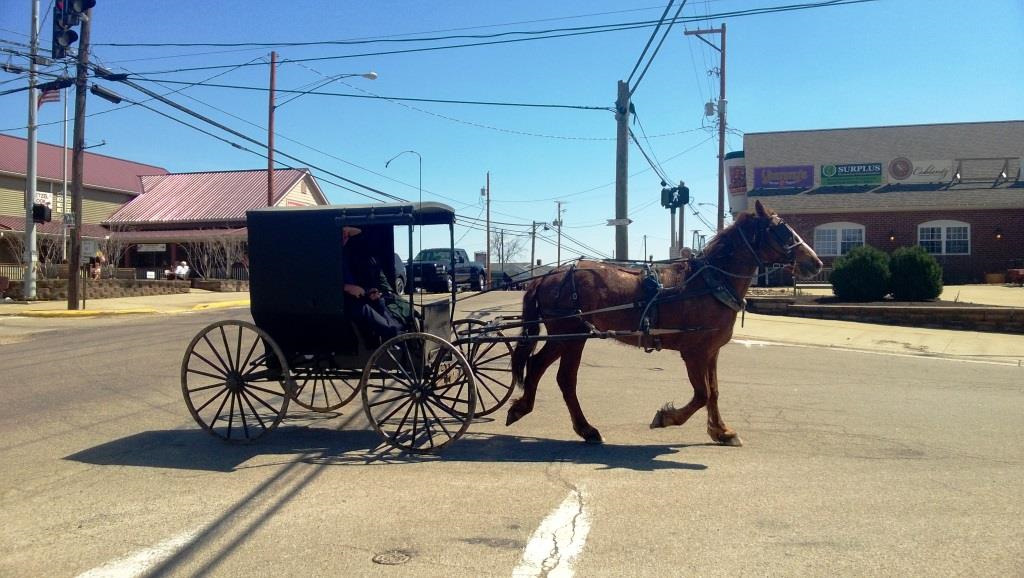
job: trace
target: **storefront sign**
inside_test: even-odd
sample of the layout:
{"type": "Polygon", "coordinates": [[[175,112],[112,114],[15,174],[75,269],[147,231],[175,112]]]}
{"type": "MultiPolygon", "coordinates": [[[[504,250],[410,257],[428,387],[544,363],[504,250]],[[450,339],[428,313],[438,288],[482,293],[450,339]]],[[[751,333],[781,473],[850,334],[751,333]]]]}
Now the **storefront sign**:
{"type": "Polygon", "coordinates": [[[874,163],[840,164],[829,164],[820,166],[820,185],[848,185],[871,184],[882,184],[882,162],[874,163]]]}
{"type": "Polygon", "coordinates": [[[889,182],[898,183],[939,183],[952,181],[953,175],[953,160],[911,160],[905,157],[900,157],[888,162],[888,174],[889,182]]]}
{"type": "Polygon", "coordinates": [[[814,186],[814,165],[802,165],[798,166],[762,167],[754,167],[754,188],[809,188],[814,186]]]}
{"type": "Polygon", "coordinates": [[[166,244],[140,244],[136,246],[137,252],[166,252],[166,244]]]}
{"type": "Polygon", "coordinates": [[[52,209],[53,209],[53,194],[48,192],[36,191],[34,203],[38,204],[42,204],[52,209]]]}

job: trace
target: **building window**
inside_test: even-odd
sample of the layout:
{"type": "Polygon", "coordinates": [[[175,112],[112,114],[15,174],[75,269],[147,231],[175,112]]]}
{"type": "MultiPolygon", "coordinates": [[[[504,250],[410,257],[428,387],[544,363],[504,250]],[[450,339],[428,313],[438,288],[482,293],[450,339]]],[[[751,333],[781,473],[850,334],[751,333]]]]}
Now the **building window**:
{"type": "Polygon", "coordinates": [[[947,255],[970,255],[970,225],[964,222],[948,221],[933,221],[921,224],[918,228],[918,244],[930,254],[947,255]]]}
{"type": "Polygon", "coordinates": [[[835,256],[844,255],[854,248],[864,245],[864,226],[854,223],[837,222],[820,225],[814,229],[814,249],[817,254],[823,256],[835,256]]]}

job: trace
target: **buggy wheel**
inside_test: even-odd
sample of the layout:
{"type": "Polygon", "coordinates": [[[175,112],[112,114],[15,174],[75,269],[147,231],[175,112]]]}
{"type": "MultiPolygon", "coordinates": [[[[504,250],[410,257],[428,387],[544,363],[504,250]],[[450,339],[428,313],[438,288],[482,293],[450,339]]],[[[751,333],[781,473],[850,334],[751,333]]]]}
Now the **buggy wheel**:
{"type": "Polygon", "coordinates": [[[292,400],[302,407],[318,412],[327,412],[335,410],[350,402],[357,395],[362,370],[343,369],[338,367],[332,354],[305,357],[298,361],[293,361],[292,376],[294,386],[292,400]]]}
{"type": "Polygon", "coordinates": [[[439,450],[461,436],[471,423],[476,401],[476,392],[472,370],[468,362],[455,346],[441,338],[425,333],[406,333],[388,340],[372,354],[365,367],[360,385],[365,412],[374,429],[393,447],[413,453],[429,453],[439,450]]]}
{"type": "Polygon", "coordinates": [[[477,404],[475,413],[477,417],[485,416],[499,409],[511,396],[513,392],[511,366],[512,348],[508,341],[481,343],[465,341],[474,336],[505,337],[499,329],[480,331],[488,325],[479,319],[461,319],[453,322],[453,330],[458,347],[469,363],[474,374],[477,393],[477,404]]]}
{"type": "Polygon", "coordinates": [[[231,442],[250,442],[260,438],[276,428],[286,413],[292,387],[285,358],[277,344],[262,330],[251,323],[233,320],[227,320],[214,323],[201,330],[192,340],[186,350],[181,367],[181,384],[186,405],[196,422],[211,434],[231,442]]]}

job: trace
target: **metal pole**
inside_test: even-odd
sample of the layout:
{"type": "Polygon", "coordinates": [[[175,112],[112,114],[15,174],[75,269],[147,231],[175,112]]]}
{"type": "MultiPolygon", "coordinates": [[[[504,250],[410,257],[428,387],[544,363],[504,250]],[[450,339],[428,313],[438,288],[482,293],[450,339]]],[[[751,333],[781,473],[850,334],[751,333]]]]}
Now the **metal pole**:
{"type": "MultiPolygon", "coordinates": [[[[681,205],[679,209],[678,236],[678,254],[673,257],[681,256],[683,249],[685,246],[685,217],[686,205],[681,205]]],[[[680,182],[679,187],[681,191],[683,186],[683,182],[680,182]]]]}
{"type": "Polygon", "coordinates": [[[268,207],[273,206],[274,163],[274,122],[275,100],[275,92],[276,52],[272,51],[271,54],[269,87],[268,118],[268,141],[267,148],[268,170],[267,197],[268,207]]]}
{"type": "Polygon", "coordinates": [[[72,164],[72,197],[74,220],[74,229],[71,239],[71,254],[68,265],[69,270],[68,309],[76,311],[79,307],[78,299],[79,293],[79,277],[77,273],[81,263],[82,203],[82,191],[84,160],[84,142],[89,44],[91,33],[92,9],[82,21],[75,86],[75,109],[72,164]]]}
{"type": "Polygon", "coordinates": [[[670,254],[670,258],[673,258],[677,256],[681,250],[681,240],[682,232],[677,238],[676,229],[676,209],[674,206],[670,208],[670,237],[671,241],[670,254]]]}
{"type": "Polygon", "coordinates": [[[535,248],[536,228],[537,222],[533,220],[531,227],[531,246],[530,269],[530,275],[532,278],[534,274],[535,262],[535,248]]]}
{"type": "Polygon", "coordinates": [[[560,254],[561,252],[561,241],[562,219],[561,217],[562,213],[561,204],[562,206],[562,201],[555,201],[557,206],[556,222],[558,235],[557,236],[557,251],[556,266],[560,266],[561,262],[560,254]]]}
{"type": "Polygon", "coordinates": [[[36,82],[38,39],[39,0],[32,0],[31,21],[28,115],[27,164],[25,190],[25,206],[24,261],[25,266],[22,295],[24,299],[36,299],[36,267],[38,258],[35,223],[33,219],[33,208],[37,184],[37,119],[38,95],[35,87],[36,82]]]}
{"type": "MultiPolygon", "coordinates": [[[[615,218],[621,223],[625,223],[628,216],[628,126],[630,103],[629,85],[621,79],[618,83],[618,92],[616,104],[617,138],[616,147],[616,181],[615,218]]],[[[628,229],[626,224],[618,224],[615,229],[615,250],[616,258],[624,260],[628,259],[628,229]]],[[[559,238],[560,240],[561,227],[559,227],[559,238]]]]}
{"type": "Polygon", "coordinates": [[[722,231],[724,227],[725,190],[724,167],[727,101],[726,96],[726,28],[724,21],[720,30],[721,38],[720,85],[720,94],[718,110],[719,116],[719,150],[718,185],[718,204],[717,231],[722,231]]]}

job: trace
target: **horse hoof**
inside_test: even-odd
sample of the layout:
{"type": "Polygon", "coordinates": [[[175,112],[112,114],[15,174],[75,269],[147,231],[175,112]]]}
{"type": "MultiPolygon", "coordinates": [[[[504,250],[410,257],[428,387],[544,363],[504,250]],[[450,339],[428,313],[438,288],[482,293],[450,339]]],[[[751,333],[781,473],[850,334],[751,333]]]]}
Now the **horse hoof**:
{"type": "Polygon", "coordinates": [[[733,433],[722,434],[718,436],[716,440],[722,445],[736,447],[741,447],[743,443],[740,437],[735,432],[731,432],[733,433]]]}
{"type": "Polygon", "coordinates": [[[590,444],[599,445],[604,443],[603,438],[597,429],[592,428],[584,434],[580,434],[586,444],[590,444]]]}
{"type": "Polygon", "coordinates": [[[656,413],[650,425],[650,429],[655,429],[662,428],[666,427],[663,420],[663,412],[660,410],[656,412],[656,413]]]}

